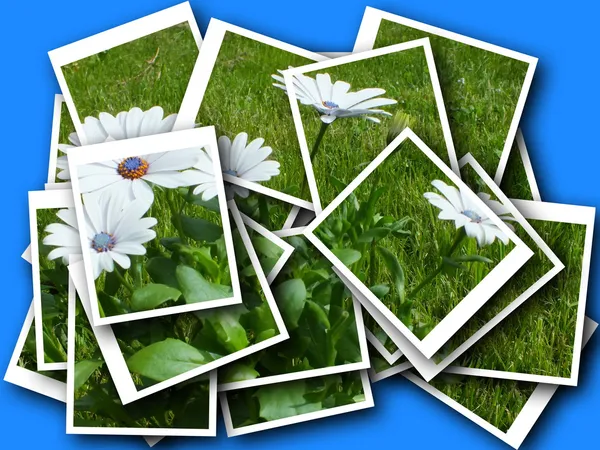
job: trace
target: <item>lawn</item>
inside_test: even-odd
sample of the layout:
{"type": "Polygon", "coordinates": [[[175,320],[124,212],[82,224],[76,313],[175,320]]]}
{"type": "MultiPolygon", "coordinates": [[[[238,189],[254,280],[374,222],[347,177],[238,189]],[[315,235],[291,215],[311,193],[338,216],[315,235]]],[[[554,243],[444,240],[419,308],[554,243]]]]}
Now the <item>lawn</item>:
{"type": "Polygon", "coordinates": [[[145,111],[155,106],[162,106],[165,116],[178,112],[192,71],[198,55],[198,48],[187,22],[165,29],[61,67],[81,123],[87,116],[98,117],[101,112],[107,112],[114,116],[122,111],[127,111],[136,106],[145,111]]]}
{"type": "MultiPolygon", "coordinates": [[[[270,146],[274,150],[268,159],[280,162],[280,174],[261,184],[269,188],[298,197],[305,178],[305,173],[287,94],[273,86],[274,81],[271,76],[291,66],[301,66],[314,61],[246,37],[226,32],[197,116],[196,122],[202,126],[214,125],[218,136],[225,135],[232,139],[241,132],[247,132],[249,141],[263,137],[265,146],[270,146]]],[[[310,197],[306,191],[303,199],[310,201],[310,197]]]]}
{"type": "Polygon", "coordinates": [[[36,215],[38,235],[42,314],[42,318],[44,350],[44,358],[46,363],[67,362],[67,326],[68,304],[68,285],[69,277],[67,268],[61,258],[50,261],[47,257],[52,248],[42,244],[43,239],[46,234],[44,230],[50,224],[58,221],[56,214],[60,208],[38,209],[36,215]]]}
{"type": "Polygon", "coordinates": [[[513,199],[534,200],[530,185],[516,140],[515,141],[510,152],[506,167],[500,186],[502,190],[508,197],[513,199]]]}
{"type": "Polygon", "coordinates": [[[431,44],[458,159],[470,152],[490,175],[494,176],[508,133],[529,65],[528,63],[425,32],[411,27],[382,19],[378,32],[374,47],[378,48],[422,38],[429,37],[431,44]]]}
{"type": "Polygon", "coordinates": [[[138,391],[155,384],[164,381],[227,355],[233,354],[281,333],[275,322],[243,243],[236,229],[234,236],[234,244],[242,293],[243,304],[217,308],[199,312],[173,315],[118,324],[112,327],[138,391]]]}
{"type": "MultiPolygon", "coordinates": [[[[419,47],[408,50],[343,64],[319,71],[304,73],[314,79],[318,73],[329,73],[332,81],[341,80],[351,84],[351,92],[369,88],[380,88],[386,91],[381,97],[396,100],[397,104],[381,107],[390,114],[403,113],[409,116],[409,126],[443,161],[449,164],[448,150],[445,143],[432,84],[423,47],[419,47]]],[[[376,115],[382,121],[379,125],[361,117],[351,118],[339,118],[328,126],[318,151],[313,160],[313,168],[322,208],[326,206],[340,193],[342,188],[351,182],[387,145],[388,131],[393,121],[392,117],[376,115]]],[[[322,123],[317,112],[313,107],[300,104],[301,119],[305,132],[308,148],[312,149],[318,137],[322,123]]]]}
{"type": "Polygon", "coordinates": [[[73,422],[75,427],[122,428],[178,428],[207,429],[209,425],[210,406],[209,397],[209,383],[206,377],[198,377],[126,405],[122,405],[116,388],[101,354],[96,340],[85,313],[78,300],[78,305],[75,325],[76,329],[75,338],[71,341],[75,344],[74,396],[74,413],[73,422]]]}
{"type": "Polygon", "coordinates": [[[418,338],[422,339],[462,301],[514,247],[512,241],[505,245],[497,239],[490,245],[479,248],[476,240],[465,235],[463,228],[457,230],[453,221],[438,219],[439,210],[424,197],[424,193],[437,191],[431,184],[433,180],[440,180],[450,186],[455,185],[412,141],[405,141],[377,167],[331,215],[315,229],[315,234],[418,338]]]}
{"type": "Polygon", "coordinates": [[[561,272],[517,310],[489,333],[457,360],[455,364],[466,367],[558,377],[570,377],[572,368],[576,325],[586,226],[585,225],[529,220],[531,224],[564,264],[566,268],[561,272]]]}
{"type": "Polygon", "coordinates": [[[274,384],[266,386],[229,391],[225,394],[229,406],[233,428],[240,428],[252,425],[301,415],[365,401],[364,389],[359,372],[347,373],[274,384]]]}
{"type": "Polygon", "coordinates": [[[298,236],[285,239],[296,249],[272,284],[272,289],[275,300],[282,314],[290,339],[241,360],[222,369],[219,373],[219,383],[226,383],[246,379],[272,376],[361,362],[362,358],[352,298],[339,278],[333,273],[330,262],[302,237],[298,236]]]}

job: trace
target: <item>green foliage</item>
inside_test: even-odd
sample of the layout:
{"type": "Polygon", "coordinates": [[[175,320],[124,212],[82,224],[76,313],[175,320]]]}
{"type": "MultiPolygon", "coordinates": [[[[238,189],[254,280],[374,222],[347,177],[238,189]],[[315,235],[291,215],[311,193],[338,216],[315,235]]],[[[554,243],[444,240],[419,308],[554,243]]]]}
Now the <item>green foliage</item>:
{"type": "Polygon", "coordinates": [[[35,323],[33,320],[32,322],[25,341],[24,346],[17,362],[18,366],[31,371],[35,372],[39,374],[62,382],[66,382],[66,371],[37,371],[37,363],[35,329],[35,323]]]}
{"type": "Polygon", "coordinates": [[[246,199],[236,195],[235,198],[236,205],[240,211],[271,231],[276,231],[282,229],[293,207],[291,204],[265,195],[249,191],[249,195],[246,199]]]}
{"type": "Polygon", "coordinates": [[[510,198],[528,200],[533,200],[533,196],[528,177],[525,168],[516,140],[515,141],[510,152],[506,167],[500,186],[503,192],[510,198]]]}
{"type": "Polygon", "coordinates": [[[288,238],[289,243],[296,249],[272,285],[274,298],[283,317],[290,339],[257,353],[237,361],[235,370],[219,372],[219,383],[238,381],[245,374],[251,379],[359,362],[362,360],[352,299],[343,284],[331,269],[331,264],[310,244],[302,236],[288,238]]]}
{"type": "Polygon", "coordinates": [[[513,247],[512,243],[506,246],[498,240],[488,247],[478,248],[475,239],[466,238],[462,229],[457,232],[453,222],[438,219],[439,209],[430,204],[423,194],[436,190],[430,183],[437,178],[452,186],[453,184],[436,165],[411,142],[404,142],[357,187],[351,195],[339,205],[315,231],[319,239],[399,318],[418,338],[423,339],[493,268],[513,247]]]}
{"type": "Polygon", "coordinates": [[[273,384],[257,388],[248,388],[226,392],[234,429],[260,423],[277,420],[355,403],[359,403],[365,400],[363,387],[359,372],[350,372],[339,375],[333,375],[302,380],[273,384]]]}

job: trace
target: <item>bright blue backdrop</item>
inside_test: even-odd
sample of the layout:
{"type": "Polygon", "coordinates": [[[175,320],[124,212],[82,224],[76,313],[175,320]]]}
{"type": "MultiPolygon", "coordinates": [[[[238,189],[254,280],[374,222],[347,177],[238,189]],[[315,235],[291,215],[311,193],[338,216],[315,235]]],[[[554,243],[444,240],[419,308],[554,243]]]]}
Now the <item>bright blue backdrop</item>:
{"type": "MultiPolygon", "coordinates": [[[[406,1],[329,0],[277,1],[208,0],[191,2],[202,33],[212,16],[314,51],[350,51],[366,4],[541,58],[522,124],[543,199],[548,201],[600,206],[600,194],[596,185],[600,166],[598,104],[600,97],[597,23],[600,9],[596,0],[574,0],[554,6],[548,1],[507,0],[492,3],[479,0],[420,0],[406,1]]],[[[29,242],[27,191],[42,189],[46,177],[54,93],[60,92],[46,53],[50,50],[176,4],[177,0],[124,0],[31,2],[23,0],[4,4],[0,18],[1,66],[0,75],[4,104],[0,122],[4,160],[3,229],[0,238],[2,253],[3,325],[0,329],[0,373],[7,365],[32,296],[30,267],[18,257],[29,242]]],[[[159,444],[159,449],[226,448],[300,449],[309,448],[380,448],[391,444],[394,448],[497,449],[508,448],[500,441],[401,377],[389,379],[374,386],[375,409],[227,440],[220,422],[218,439],[170,438],[159,444]]],[[[137,437],[90,437],[65,435],[65,405],[0,381],[0,428],[3,448],[85,449],[145,449],[145,443],[137,437]]],[[[578,388],[560,388],[522,449],[553,449],[595,447],[600,414],[600,361],[599,340],[596,336],[584,352],[578,388]]],[[[593,258],[588,301],[588,316],[600,320],[597,277],[600,268],[593,258]]]]}

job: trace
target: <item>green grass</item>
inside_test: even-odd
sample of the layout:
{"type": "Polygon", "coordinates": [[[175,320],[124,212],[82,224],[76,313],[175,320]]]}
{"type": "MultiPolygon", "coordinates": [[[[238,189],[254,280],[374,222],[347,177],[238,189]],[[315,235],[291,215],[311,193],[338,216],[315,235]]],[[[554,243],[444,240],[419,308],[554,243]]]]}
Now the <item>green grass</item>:
{"type": "MultiPolygon", "coordinates": [[[[277,74],[277,70],[284,70],[291,66],[301,66],[315,62],[308,59],[242,36],[227,32],[224,38],[201,105],[197,117],[197,123],[203,126],[214,125],[218,136],[227,135],[232,139],[241,132],[246,132],[251,140],[261,137],[265,139],[264,145],[272,148],[273,152],[269,158],[280,163],[280,174],[267,182],[261,182],[264,186],[296,196],[300,196],[300,188],[305,178],[304,168],[287,94],[273,86],[272,74],[277,74]]],[[[307,191],[303,199],[311,201],[307,191]]]]}
{"type": "MultiPolygon", "coordinates": [[[[59,135],[58,144],[64,144],[73,145],[69,140],[69,135],[75,132],[75,128],[67,107],[64,101],[61,106],[60,120],[59,129],[59,135]]],[[[61,171],[57,168],[55,176],[55,183],[60,183],[68,180],[62,180],[58,178],[58,173],[61,171]]],[[[57,149],[57,157],[65,156],[65,153],[57,149]]]]}
{"type": "Polygon", "coordinates": [[[209,425],[210,408],[208,380],[199,377],[123,406],[111,376],[100,352],[99,347],[82,306],[78,301],[76,320],[75,349],[75,386],[74,399],[75,407],[73,420],[75,427],[122,428],[184,428],[207,429],[209,425]]]}
{"type": "Polygon", "coordinates": [[[470,376],[464,377],[446,374],[440,374],[429,383],[434,387],[439,390],[501,431],[506,432],[512,425],[537,386],[537,383],[530,383],[470,376]]]}
{"type": "MultiPolygon", "coordinates": [[[[410,116],[410,128],[445,162],[449,165],[449,159],[430,76],[427,66],[424,52],[421,47],[345,64],[317,72],[305,73],[313,78],[319,73],[329,73],[333,82],[340,80],[350,83],[353,91],[369,88],[382,88],[387,92],[381,97],[397,100],[397,104],[380,108],[392,114],[401,112],[410,116]]],[[[375,115],[382,121],[379,125],[362,118],[342,118],[335,121],[328,127],[317,154],[313,161],[313,169],[322,207],[327,206],[341,191],[341,187],[348,184],[386,147],[388,130],[393,118],[380,115],[375,115]],[[335,178],[343,182],[338,184],[331,178],[335,178]]],[[[313,107],[299,104],[302,122],[305,131],[308,148],[312,149],[321,128],[321,121],[318,113],[313,107]]]]}
{"type": "Polygon", "coordinates": [[[235,203],[239,210],[266,228],[271,231],[281,230],[293,207],[291,204],[268,196],[251,192],[248,198],[244,199],[238,196],[235,197],[235,203]]]}
{"type": "Polygon", "coordinates": [[[382,19],[374,46],[378,48],[429,36],[456,150],[459,159],[467,153],[471,152],[488,173],[493,176],[499,161],[522,88],[528,67],[527,63],[474,47],[403,25],[382,19]]]}
{"type": "Polygon", "coordinates": [[[447,254],[457,235],[454,222],[437,219],[439,209],[430,204],[422,194],[437,191],[430,183],[437,179],[453,186],[451,180],[417,147],[410,141],[404,143],[368,176],[340,206],[314,232],[335,253],[353,256],[344,262],[365,285],[375,291],[385,305],[413,331],[421,340],[464,299],[514,247],[512,242],[505,246],[499,239],[491,245],[478,250],[475,238],[466,238],[451,255],[477,255],[491,259],[489,263],[475,262],[463,262],[464,270],[457,270],[445,264],[443,272],[419,290],[419,286],[440,267],[441,255],[447,254]],[[370,242],[363,238],[373,229],[384,231],[387,227],[397,231],[387,232],[370,242]],[[402,268],[396,270],[393,257],[402,268]],[[392,255],[386,257],[385,251],[392,255]]]}
{"type": "Polygon", "coordinates": [[[272,292],[290,336],[289,339],[227,366],[219,371],[219,383],[225,383],[247,379],[272,376],[343,365],[362,361],[358,332],[351,295],[331,269],[331,263],[301,236],[286,239],[296,249],[272,284],[272,292]]]}
{"type": "Polygon", "coordinates": [[[35,333],[35,322],[32,322],[26,338],[25,343],[18,360],[17,365],[23,368],[62,382],[66,382],[67,371],[38,371],[37,368],[36,342],[35,333]]]}
{"type": "Polygon", "coordinates": [[[36,215],[38,231],[38,238],[41,291],[44,344],[44,357],[46,363],[61,362],[67,362],[67,331],[68,297],[68,271],[61,258],[51,261],[47,257],[52,248],[42,244],[43,239],[47,234],[44,230],[49,224],[60,221],[56,215],[60,208],[52,208],[48,209],[38,209],[36,215]]]}
{"type": "Polygon", "coordinates": [[[88,116],[97,117],[102,112],[107,112],[113,115],[136,107],[147,110],[154,106],[162,106],[166,115],[178,112],[192,71],[198,55],[198,49],[188,24],[182,23],[61,67],[81,122],[88,116]]]}
{"type": "Polygon", "coordinates": [[[365,401],[364,391],[359,372],[351,372],[342,374],[274,384],[257,388],[249,388],[231,391],[226,393],[234,429],[252,425],[296,416],[365,401]]]}
{"type": "Polygon", "coordinates": [[[500,186],[503,192],[510,198],[528,200],[533,200],[533,196],[532,192],[523,161],[521,157],[519,149],[515,139],[515,142],[510,152],[506,167],[500,186]]]}
{"type": "Polygon", "coordinates": [[[363,307],[363,321],[366,329],[370,331],[390,353],[393,353],[399,349],[396,345],[381,327],[369,313],[363,307]]]}
{"type": "Polygon", "coordinates": [[[565,268],[515,312],[496,327],[460,358],[455,365],[474,368],[559,377],[570,377],[572,368],[576,324],[586,227],[585,225],[529,220],[531,224],[564,264],[565,268]]]}
{"type": "Polygon", "coordinates": [[[166,316],[113,325],[112,327],[130,371],[131,376],[138,390],[142,390],[150,386],[244,349],[264,340],[277,335],[279,331],[241,239],[236,230],[234,234],[234,244],[242,293],[243,304],[211,309],[199,312],[166,316]],[[177,345],[178,357],[173,359],[171,348],[177,345]]]}

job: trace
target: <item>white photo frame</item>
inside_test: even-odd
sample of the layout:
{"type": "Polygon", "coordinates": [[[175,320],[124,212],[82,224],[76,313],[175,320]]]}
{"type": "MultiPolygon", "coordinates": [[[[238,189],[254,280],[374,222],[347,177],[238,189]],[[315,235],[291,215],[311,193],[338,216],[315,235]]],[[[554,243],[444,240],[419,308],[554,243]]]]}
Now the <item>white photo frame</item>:
{"type": "MultiPolygon", "coordinates": [[[[42,298],[40,274],[40,261],[38,235],[37,210],[46,209],[73,208],[74,204],[73,197],[71,190],[66,189],[62,190],[42,191],[29,191],[30,240],[29,255],[32,267],[33,299],[34,308],[37,361],[38,370],[67,370],[67,362],[62,362],[46,363],[44,355],[43,321],[42,304],[42,298]]],[[[68,296],[72,295],[70,288],[68,296]]]]}
{"type": "MultiPolygon", "coordinates": [[[[403,355],[402,351],[398,348],[392,354],[384,345],[369,329],[365,328],[367,339],[370,345],[385,359],[388,364],[392,365],[403,355]]],[[[370,371],[370,378],[372,379],[371,372],[370,371]]]]}
{"type": "Polygon", "coordinates": [[[362,171],[317,217],[313,222],[305,228],[304,234],[335,267],[337,273],[342,275],[361,295],[356,297],[377,321],[379,312],[427,358],[431,358],[498,289],[534,254],[491,210],[485,203],[462,182],[458,176],[442,162],[411,129],[407,128],[362,171]],[[314,233],[316,228],[389,156],[394,152],[401,143],[408,139],[414,144],[457,186],[469,196],[493,222],[515,245],[514,249],[501,261],[490,272],[445,318],[440,321],[424,339],[420,340],[368,289],[360,281],[318,238],[314,233]]]}
{"type": "Polygon", "coordinates": [[[32,301],[18,338],[17,343],[14,349],[5,375],[4,380],[10,383],[62,402],[66,402],[66,383],[60,381],[44,375],[41,373],[26,369],[18,365],[18,361],[24,347],[26,339],[30,329],[34,322],[34,302],[32,301]]]}
{"type": "MultiPolygon", "coordinates": [[[[173,130],[180,130],[194,127],[196,118],[201,105],[217,59],[224,37],[227,32],[242,36],[305,58],[315,61],[321,61],[327,59],[323,56],[242,28],[216,19],[212,18],[209,23],[196,65],[193,71],[181,108],[174,126],[173,130]]],[[[228,174],[224,174],[223,179],[228,182],[245,188],[286,202],[307,209],[313,209],[312,203],[308,201],[264,186],[255,182],[250,182],[228,174]]]]}
{"type": "MultiPolygon", "coordinates": [[[[241,350],[169,379],[158,383],[138,391],[132,379],[125,360],[121,352],[116,336],[110,326],[92,326],[101,351],[114,382],[122,402],[124,405],[218,368],[239,359],[274,345],[289,338],[283,319],[278,309],[249,237],[234,201],[230,201],[228,205],[250,258],[279,331],[277,335],[241,350]]],[[[69,271],[73,280],[79,296],[83,304],[89,303],[90,299],[88,295],[83,263],[78,263],[69,266],[69,271]]]]}
{"type": "MultiPolygon", "coordinates": [[[[87,164],[129,157],[138,155],[142,147],[145,154],[175,151],[190,148],[205,148],[212,160],[215,181],[230,272],[231,276],[233,293],[232,297],[215,300],[106,317],[101,317],[98,302],[90,255],[88,251],[82,252],[91,304],[93,322],[95,326],[105,325],[200,310],[242,303],[241,294],[234,251],[232,233],[227,210],[227,202],[218,155],[217,144],[213,126],[176,132],[109,142],[72,149],[69,154],[69,169],[72,176],[72,185],[74,202],[78,223],[86,223],[84,209],[78,177],[79,167],[87,164]]],[[[88,248],[87,235],[80,233],[82,248],[88,248]]]]}
{"type": "Polygon", "coordinates": [[[71,63],[141,38],[154,33],[185,22],[188,23],[192,34],[198,48],[202,45],[202,38],[189,2],[185,2],[97,34],[51,51],[48,53],[63,96],[66,103],[76,131],[82,145],[87,145],[87,139],[74,102],[61,68],[71,63]]]}
{"type": "MultiPolygon", "coordinates": [[[[209,425],[207,429],[165,428],[124,428],[102,427],[80,427],[74,425],[74,399],[75,391],[74,387],[75,369],[75,345],[76,323],[75,311],[76,305],[76,297],[69,298],[69,308],[68,333],[69,337],[68,354],[69,367],[67,371],[66,402],[66,434],[111,435],[120,435],[143,436],[150,447],[154,446],[159,440],[166,436],[216,436],[217,402],[217,375],[215,371],[209,373],[209,425]]],[[[81,301],[92,328],[90,307],[83,300],[81,301]]]]}
{"type": "Polygon", "coordinates": [[[294,205],[282,227],[282,229],[288,229],[293,227],[294,222],[302,208],[295,206],[294,205]]]}
{"type": "MultiPolygon", "coordinates": [[[[62,107],[65,102],[62,94],[56,94],[54,100],[51,137],[49,157],[47,183],[50,184],[56,183],[56,177],[58,153],[62,107]]],[[[69,186],[64,188],[71,188],[69,186]]]]}
{"type": "Polygon", "coordinates": [[[306,227],[293,227],[291,228],[274,231],[273,232],[274,235],[280,238],[285,238],[289,237],[302,235],[304,232],[306,227]]]}
{"type": "Polygon", "coordinates": [[[354,53],[367,51],[373,49],[379,28],[382,20],[398,23],[416,29],[501,55],[525,62],[529,65],[522,88],[505,142],[500,161],[493,179],[500,186],[501,176],[505,169],[515,137],[530,88],[537,63],[537,58],[452,32],[380,10],[370,7],[366,7],[353,50],[354,53]]]}
{"type": "Polygon", "coordinates": [[[585,311],[587,299],[587,289],[589,280],[595,216],[595,208],[591,207],[560,204],[553,203],[511,199],[515,207],[524,214],[527,219],[551,221],[586,225],[585,240],[582,265],[582,271],[579,289],[576,326],[574,340],[573,357],[570,377],[559,377],[483,369],[476,369],[449,365],[444,371],[450,373],[474,376],[506,379],[520,381],[571,386],[577,386],[579,372],[581,352],[583,345],[585,330],[585,311]]]}
{"type": "MultiPolygon", "coordinates": [[[[427,358],[423,355],[400,333],[380,314],[376,319],[380,325],[400,350],[400,354],[404,354],[423,378],[429,381],[449,366],[460,356],[532,296],[563,269],[564,265],[539,235],[532,226],[527,223],[527,219],[534,219],[528,213],[528,209],[521,210],[505,195],[473,157],[471,154],[467,154],[458,162],[462,169],[467,165],[474,170],[477,175],[500,202],[509,210],[511,214],[540,249],[555,266],[517,297],[496,316],[485,324],[475,333],[441,360],[435,362],[433,358],[427,358]]],[[[569,217],[566,210],[563,214],[557,214],[554,220],[559,221],[564,217],[569,217]]]]}
{"type": "MultiPolygon", "coordinates": [[[[513,448],[518,449],[525,439],[531,430],[552,398],[559,386],[550,384],[540,384],[537,386],[508,431],[504,432],[495,427],[462,405],[435,388],[413,373],[408,371],[401,374],[406,378],[453,409],[489,432],[513,448]]],[[[583,340],[584,338],[583,346],[589,340],[597,328],[598,324],[592,320],[586,317],[583,340]]]]}
{"type": "Polygon", "coordinates": [[[459,169],[449,124],[431,47],[428,37],[375,50],[351,54],[333,59],[283,71],[286,86],[303,159],[309,188],[313,201],[314,211],[317,216],[323,212],[323,207],[320,197],[311,159],[309,146],[307,141],[299,105],[296,96],[296,89],[294,85],[294,76],[364,60],[421,47],[424,52],[435,98],[436,106],[439,117],[449,161],[453,171],[459,175],[459,169]]]}
{"type": "Polygon", "coordinates": [[[251,229],[263,237],[276,245],[282,249],[283,253],[277,262],[266,276],[266,280],[270,286],[294,251],[294,247],[289,244],[269,230],[243,213],[239,212],[239,214],[245,226],[251,229]]]}
{"type": "Polygon", "coordinates": [[[227,399],[227,392],[220,392],[219,398],[227,435],[229,437],[238,436],[304,422],[360,410],[375,406],[368,375],[366,370],[362,370],[360,373],[366,400],[349,405],[335,407],[318,411],[266,422],[262,423],[238,428],[234,428],[227,399]]]}

